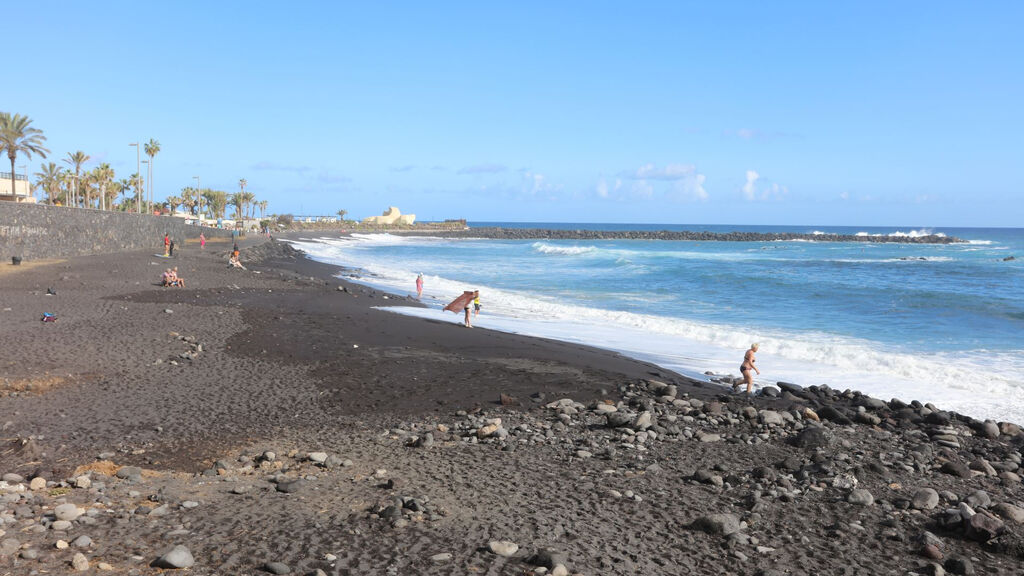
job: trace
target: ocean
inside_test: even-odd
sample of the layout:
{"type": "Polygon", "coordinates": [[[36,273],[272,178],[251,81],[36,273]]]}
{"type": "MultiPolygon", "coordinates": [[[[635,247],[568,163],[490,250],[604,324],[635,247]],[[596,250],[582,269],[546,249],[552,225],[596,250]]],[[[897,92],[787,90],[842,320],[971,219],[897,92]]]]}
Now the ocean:
{"type": "Polygon", "coordinates": [[[415,294],[415,275],[425,274],[424,308],[387,306],[388,311],[458,323],[462,317],[441,309],[464,290],[481,290],[482,313],[473,323],[480,327],[575,342],[610,349],[693,377],[708,379],[707,373],[738,376],[743,353],[754,342],[759,342],[757,387],[781,381],[856,390],[884,399],[919,400],[976,417],[1024,423],[1024,229],[797,226],[727,226],[469,222],[470,227],[490,226],[558,229],[735,231],[857,234],[870,236],[944,234],[968,241],[955,244],[914,244],[795,241],[761,242],[702,242],[639,240],[562,241],[459,239],[381,234],[355,234],[348,238],[300,238],[294,245],[315,260],[360,269],[358,281],[399,295],[415,294]]]}

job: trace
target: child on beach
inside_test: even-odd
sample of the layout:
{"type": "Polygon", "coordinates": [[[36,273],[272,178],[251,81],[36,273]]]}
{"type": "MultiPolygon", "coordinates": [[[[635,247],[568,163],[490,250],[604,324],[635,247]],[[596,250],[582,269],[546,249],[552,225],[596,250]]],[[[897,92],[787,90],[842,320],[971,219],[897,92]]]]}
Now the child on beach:
{"type": "Polygon", "coordinates": [[[204,234],[202,232],[199,236],[199,238],[201,249],[205,248],[206,239],[204,234]]]}
{"type": "Polygon", "coordinates": [[[474,318],[476,318],[481,308],[481,305],[480,300],[478,295],[474,298],[473,302],[474,312],[474,318]]]}
{"type": "Polygon", "coordinates": [[[423,287],[424,282],[422,273],[419,273],[417,277],[416,282],[417,299],[420,299],[422,295],[423,287]]]}

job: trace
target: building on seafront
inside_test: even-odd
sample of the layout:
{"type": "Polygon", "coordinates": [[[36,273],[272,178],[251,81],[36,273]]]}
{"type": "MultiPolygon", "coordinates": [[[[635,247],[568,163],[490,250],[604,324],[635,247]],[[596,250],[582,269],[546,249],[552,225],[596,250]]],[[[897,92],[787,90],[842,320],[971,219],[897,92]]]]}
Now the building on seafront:
{"type": "Polygon", "coordinates": [[[26,175],[22,174],[14,174],[14,190],[11,189],[11,172],[0,172],[0,201],[10,201],[32,203],[36,203],[36,198],[32,195],[29,181],[26,175]]]}

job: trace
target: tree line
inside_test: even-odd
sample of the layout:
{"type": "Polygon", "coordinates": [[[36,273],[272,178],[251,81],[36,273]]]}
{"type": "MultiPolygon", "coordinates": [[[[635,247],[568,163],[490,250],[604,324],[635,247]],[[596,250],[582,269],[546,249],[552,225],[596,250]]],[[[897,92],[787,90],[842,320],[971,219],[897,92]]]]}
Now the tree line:
{"type": "MultiPolygon", "coordinates": [[[[104,210],[173,213],[180,207],[193,216],[203,215],[212,218],[225,218],[227,207],[233,207],[235,218],[255,219],[257,209],[264,218],[268,204],[266,200],[258,201],[253,193],[246,190],[247,182],[245,178],[239,179],[239,191],[234,193],[206,188],[183,187],[179,195],[168,195],[164,201],[152,201],[152,174],[155,156],[161,151],[160,141],[152,139],[142,145],[144,153],[148,156],[150,199],[146,199],[147,179],[138,173],[119,179],[110,165],[104,162],[89,170],[82,169],[92,158],[83,151],[68,152],[59,164],[53,161],[41,164],[38,172],[34,173],[35,183],[33,188],[43,192],[43,203],[104,210]]],[[[19,153],[29,161],[35,154],[44,160],[51,151],[44,146],[46,138],[27,116],[0,111],[0,153],[6,152],[11,164],[11,189],[13,195],[16,177],[15,164],[19,153]]]]}

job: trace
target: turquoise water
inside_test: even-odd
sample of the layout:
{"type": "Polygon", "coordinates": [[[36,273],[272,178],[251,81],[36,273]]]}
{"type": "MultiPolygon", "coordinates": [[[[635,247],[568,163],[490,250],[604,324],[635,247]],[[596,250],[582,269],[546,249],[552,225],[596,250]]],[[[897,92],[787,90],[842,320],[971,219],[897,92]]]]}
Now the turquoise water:
{"type": "Polygon", "coordinates": [[[404,293],[410,292],[416,272],[427,277],[428,311],[402,310],[415,315],[432,314],[463,289],[481,289],[486,311],[478,323],[483,326],[569,340],[610,348],[693,375],[709,372],[735,374],[743,351],[753,340],[761,342],[762,385],[782,380],[860,389],[878,395],[930,401],[975,415],[1024,421],[1022,341],[1024,330],[1024,229],[944,229],[812,227],[469,223],[473,226],[538,227],[576,229],[690,230],[861,234],[874,235],[939,233],[968,240],[959,244],[925,244],[794,242],[695,242],[627,240],[581,241],[542,241],[452,240],[371,235],[340,241],[299,243],[314,258],[366,270],[366,282],[404,293]]]}

